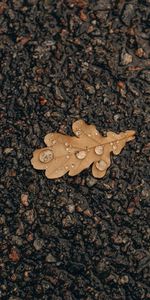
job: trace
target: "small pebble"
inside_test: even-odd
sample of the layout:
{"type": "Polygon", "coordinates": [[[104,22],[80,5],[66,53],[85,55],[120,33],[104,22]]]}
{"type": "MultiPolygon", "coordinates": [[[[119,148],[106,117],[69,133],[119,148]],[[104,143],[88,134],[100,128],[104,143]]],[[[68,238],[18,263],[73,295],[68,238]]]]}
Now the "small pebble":
{"type": "MultiPolygon", "coordinates": [[[[123,22],[126,26],[129,26],[133,17],[134,17],[134,13],[135,9],[133,5],[133,4],[128,3],[124,5],[122,14],[121,18],[123,22]]],[[[125,3],[127,2],[122,2],[125,3]]]]}
{"type": "Polygon", "coordinates": [[[56,262],[56,260],[54,256],[50,253],[46,256],[46,259],[45,257],[46,262],[51,263],[56,262]]]}
{"type": "Polygon", "coordinates": [[[119,280],[119,283],[122,285],[127,284],[129,281],[129,279],[127,275],[122,276],[119,280]]]}
{"type": "Polygon", "coordinates": [[[34,248],[38,251],[42,249],[44,243],[43,240],[37,238],[37,239],[34,240],[33,244],[34,248]]]}
{"type": "Polygon", "coordinates": [[[22,194],[21,197],[21,202],[26,208],[29,204],[28,199],[28,194],[22,194]]]}
{"type": "Polygon", "coordinates": [[[14,149],[12,148],[5,148],[3,152],[4,154],[8,154],[12,152],[14,149]]]}
{"type": "Polygon", "coordinates": [[[140,58],[144,57],[145,55],[145,53],[143,49],[142,48],[138,48],[135,53],[137,57],[138,56],[140,58]]]}
{"type": "Polygon", "coordinates": [[[98,180],[95,178],[91,176],[88,176],[86,179],[86,183],[88,187],[92,187],[93,186],[96,184],[98,180]]]}
{"type": "Polygon", "coordinates": [[[91,95],[95,94],[95,90],[94,86],[90,85],[86,85],[85,88],[87,92],[91,95]]]}
{"type": "Polygon", "coordinates": [[[132,57],[133,56],[128,53],[123,51],[121,55],[121,64],[123,65],[127,65],[131,63],[133,59],[132,57]]]}
{"type": "Polygon", "coordinates": [[[35,211],[32,209],[28,210],[27,210],[24,215],[26,220],[29,224],[33,224],[35,220],[36,216],[35,211]]]}
{"type": "Polygon", "coordinates": [[[18,262],[20,259],[20,255],[19,250],[15,247],[13,247],[10,252],[9,255],[9,259],[13,262],[18,262]]]}
{"type": "Polygon", "coordinates": [[[72,204],[70,204],[66,206],[66,208],[69,213],[73,213],[75,210],[75,206],[72,204]]]}

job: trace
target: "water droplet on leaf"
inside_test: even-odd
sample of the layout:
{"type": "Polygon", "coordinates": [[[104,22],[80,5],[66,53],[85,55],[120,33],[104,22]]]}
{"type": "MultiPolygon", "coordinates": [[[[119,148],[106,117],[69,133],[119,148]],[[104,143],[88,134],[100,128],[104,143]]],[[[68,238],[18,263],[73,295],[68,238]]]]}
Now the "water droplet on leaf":
{"type": "Polygon", "coordinates": [[[95,148],[95,152],[98,156],[99,155],[103,154],[103,150],[104,150],[103,146],[99,145],[100,146],[96,146],[95,148]]]}
{"type": "Polygon", "coordinates": [[[112,148],[114,149],[112,150],[116,150],[117,149],[117,145],[114,144],[112,148]]]}
{"type": "Polygon", "coordinates": [[[80,128],[79,130],[78,130],[74,133],[78,136],[80,136],[81,132],[80,128]]]}
{"type": "Polygon", "coordinates": [[[46,149],[48,150],[44,150],[40,153],[39,158],[39,160],[44,163],[46,163],[53,159],[53,154],[52,150],[46,149]]]}
{"type": "Polygon", "coordinates": [[[99,160],[101,161],[96,162],[96,168],[101,171],[102,171],[106,170],[107,166],[107,163],[103,160],[99,160]]]}
{"type": "Polygon", "coordinates": [[[87,152],[83,150],[78,152],[77,151],[76,156],[77,158],[82,160],[83,159],[86,157],[87,153],[87,152]]]}
{"type": "Polygon", "coordinates": [[[56,144],[56,140],[52,140],[52,145],[55,145],[56,144]]]}
{"type": "Polygon", "coordinates": [[[66,142],[65,141],[65,146],[68,147],[70,145],[66,142]]]}

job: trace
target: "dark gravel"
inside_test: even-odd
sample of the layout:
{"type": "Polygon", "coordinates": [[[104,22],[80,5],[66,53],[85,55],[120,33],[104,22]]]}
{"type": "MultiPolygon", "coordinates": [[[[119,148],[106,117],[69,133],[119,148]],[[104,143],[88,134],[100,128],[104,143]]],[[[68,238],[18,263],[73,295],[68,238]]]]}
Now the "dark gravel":
{"type": "Polygon", "coordinates": [[[2,0],[0,4],[1,24],[0,29],[1,69],[1,137],[1,166],[0,235],[1,252],[0,257],[0,299],[17,300],[21,299],[68,300],[84,299],[109,300],[146,300],[150,299],[150,231],[149,222],[150,218],[149,201],[150,196],[149,179],[149,131],[150,118],[149,110],[150,88],[150,49],[149,38],[150,16],[150,0],[119,1],[109,0],[42,0],[12,0],[8,1],[2,0]],[[57,131],[71,134],[71,123],[80,118],[95,126],[104,134],[109,130],[117,132],[133,128],[136,132],[136,140],[127,144],[120,155],[112,158],[112,164],[105,177],[100,180],[93,178],[89,169],[74,177],[65,176],[53,181],[47,179],[42,172],[34,170],[29,162],[36,148],[44,146],[43,139],[48,132],[57,131]]]}

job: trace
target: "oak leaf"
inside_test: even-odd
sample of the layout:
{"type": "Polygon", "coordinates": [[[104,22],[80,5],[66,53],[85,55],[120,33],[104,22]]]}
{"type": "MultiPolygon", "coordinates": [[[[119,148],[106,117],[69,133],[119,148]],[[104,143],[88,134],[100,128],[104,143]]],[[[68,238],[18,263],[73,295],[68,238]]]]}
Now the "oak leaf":
{"type": "Polygon", "coordinates": [[[47,147],[40,149],[35,150],[31,162],[34,168],[40,170],[45,170],[45,174],[48,178],[53,179],[58,178],[62,176],[67,173],[71,176],[74,176],[90,166],[93,162],[92,169],[92,173],[94,177],[100,178],[105,175],[107,170],[110,165],[110,153],[113,152],[113,154],[118,155],[121,151],[127,142],[134,139],[135,131],[131,130],[117,134],[113,132],[109,131],[106,137],[103,136],[97,131],[95,126],[86,124],[83,120],[78,120],[73,123],[72,128],[75,136],[69,136],[58,133],[50,133],[45,136],[44,141],[47,147]]]}

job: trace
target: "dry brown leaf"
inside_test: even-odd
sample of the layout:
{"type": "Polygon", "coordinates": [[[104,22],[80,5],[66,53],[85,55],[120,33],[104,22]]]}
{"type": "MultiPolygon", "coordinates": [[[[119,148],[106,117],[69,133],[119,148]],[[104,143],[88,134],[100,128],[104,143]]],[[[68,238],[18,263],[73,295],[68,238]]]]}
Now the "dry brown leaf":
{"type": "Polygon", "coordinates": [[[110,153],[112,152],[117,156],[121,151],[127,142],[134,139],[135,131],[131,130],[117,134],[110,131],[108,132],[106,137],[103,136],[97,131],[95,126],[86,124],[83,120],[79,120],[73,123],[72,128],[75,136],[69,136],[58,133],[50,133],[45,136],[44,141],[47,147],[40,149],[35,150],[31,162],[34,168],[40,170],[45,170],[45,174],[48,178],[52,179],[61,177],[68,172],[69,176],[74,176],[90,166],[93,162],[92,170],[93,176],[99,178],[103,177],[106,173],[107,170],[110,165],[110,153]]]}

